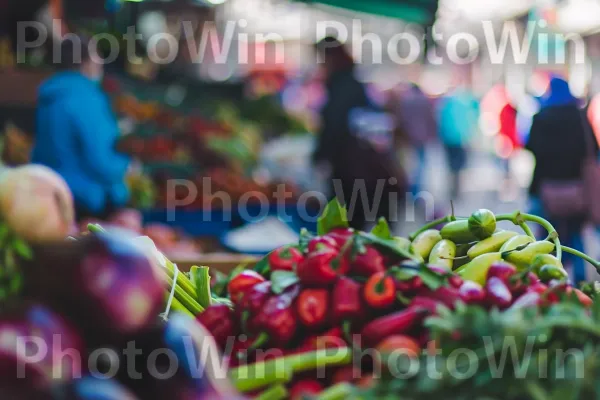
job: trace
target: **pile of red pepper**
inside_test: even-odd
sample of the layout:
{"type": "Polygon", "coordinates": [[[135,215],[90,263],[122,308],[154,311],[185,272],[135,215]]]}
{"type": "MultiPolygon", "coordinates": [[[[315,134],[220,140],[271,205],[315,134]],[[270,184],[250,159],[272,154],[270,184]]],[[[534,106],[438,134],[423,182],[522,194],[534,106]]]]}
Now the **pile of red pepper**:
{"type": "MultiPolygon", "coordinates": [[[[542,280],[529,269],[523,270],[503,261],[495,262],[488,268],[485,286],[462,278],[446,267],[420,263],[393,251],[376,240],[364,240],[367,234],[344,227],[336,227],[317,237],[310,237],[298,246],[281,248],[273,252],[253,270],[244,270],[233,276],[227,286],[228,295],[234,305],[233,309],[223,305],[213,305],[197,317],[213,335],[232,366],[263,362],[271,358],[311,352],[316,350],[347,347],[379,350],[383,353],[398,350],[417,356],[432,344],[423,320],[437,313],[441,306],[453,309],[457,302],[502,310],[555,303],[564,295],[575,294],[582,304],[591,305],[592,299],[563,280],[542,280]]],[[[316,379],[316,375],[304,372],[288,387],[293,399],[301,393],[315,394],[332,384],[347,382],[357,385],[369,385],[372,381],[369,376],[377,360],[360,363],[361,369],[356,372],[356,365],[332,368],[325,379],[316,379]]]]}

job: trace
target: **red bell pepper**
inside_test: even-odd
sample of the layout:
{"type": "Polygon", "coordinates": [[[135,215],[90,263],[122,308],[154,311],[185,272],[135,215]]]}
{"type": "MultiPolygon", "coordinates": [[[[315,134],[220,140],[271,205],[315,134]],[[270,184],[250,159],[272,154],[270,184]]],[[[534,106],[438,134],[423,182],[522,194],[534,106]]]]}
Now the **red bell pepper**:
{"type": "Polygon", "coordinates": [[[457,288],[458,289],[463,285],[464,281],[459,275],[452,274],[452,275],[448,277],[448,281],[451,287],[457,288]]]}
{"type": "Polygon", "coordinates": [[[256,328],[261,332],[253,347],[261,347],[264,343],[269,342],[272,347],[285,347],[295,335],[297,327],[297,322],[293,303],[297,296],[299,291],[298,287],[294,286],[280,295],[269,298],[255,320],[256,328]]]}
{"type": "Polygon", "coordinates": [[[261,283],[267,280],[262,276],[256,272],[251,270],[246,270],[232,278],[228,284],[228,290],[230,298],[234,304],[237,304],[248,290],[257,284],[261,283]]]}
{"type": "Polygon", "coordinates": [[[301,252],[297,249],[293,247],[282,247],[270,253],[268,258],[269,264],[271,271],[283,270],[284,271],[294,271],[298,265],[304,258],[301,252]]]}
{"type": "Polygon", "coordinates": [[[462,301],[467,304],[483,304],[486,298],[486,294],[482,286],[475,282],[471,281],[465,281],[459,290],[459,294],[462,301]]]}
{"type": "Polygon", "coordinates": [[[355,366],[344,366],[337,369],[333,374],[331,380],[331,386],[338,384],[343,383],[352,383],[356,381],[362,377],[362,373],[361,369],[355,366]]]}
{"type": "Polygon", "coordinates": [[[351,239],[354,234],[354,230],[350,228],[336,228],[331,231],[324,236],[332,238],[337,244],[338,248],[342,248],[351,239]]]}
{"type": "Polygon", "coordinates": [[[235,336],[237,329],[233,312],[228,306],[215,304],[209,307],[196,317],[197,321],[203,325],[214,338],[216,342],[222,351],[225,349],[228,339],[235,336]]]}
{"type": "Polygon", "coordinates": [[[404,310],[374,320],[364,327],[361,334],[362,341],[368,346],[375,346],[384,339],[390,336],[400,334],[406,334],[414,327],[422,322],[425,317],[430,312],[420,307],[410,307],[404,310]]]}
{"type": "Polygon", "coordinates": [[[401,281],[396,281],[396,288],[398,292],[405,296],[413,296],[421,292],[424,288],[424,284],[422,278],[418,276],[415,276],[410,279],[401,281]]]}
{"type": "Polygon", "coordinates": [[[353,322],[357,321],[363,318],[365,313],[364,307],[361,299],[362,285],[359,283],[347,277],[341,277],[336,283],[333,289],[331,304],[332,304],[332,319],[334,324],[340,324],[346,321],[353,322]]]}
{"type": "Polygon", "coordinates": [[[321,236],[313,239],[309,241],[308,248],[308,252],[311,253],[324,249],[339,249],[338,243],[331,237],[327,236],[321,236]]]}
{"type": "Polygon", "coordinates": [[[303,325],[311,330],[319,328],[323,326],[327,319],[327,314],[329,310],[329,291],[325,289],[305,289],[300,294],[296,302],[296,309],[298,318],[303,325]]]}
{"type": "Polygon", "coordinates": [[[396,298],[396,290],[394,281],[390,276],[386,276],[386,272],[380,272],[371,276],[365,285],[364,292],[364,298],[368,305],[374,308],[380,309],[390,307],[394,302],[396,298]]]}
{"type": "Polygon", "coordinates": [[[384,272],[386,268],[385,269],[384,259],[380,252],[371,246],[366,246],[366,251],[362,254],[357,254],[351,264],[351,273],[358,276],[369,277],[377,273],[384,272]]]}
{"type": "Polygon", "coordinates": [[[376,347],[377,351],[381,354],[388,354],[396,352],[401,352],[401,353],[413,358],[419,357],[421,353],[421,347],[417,341],[411,337],[404,335],[393,335],[386,338],[379,343],[376,347]]]}
{"type": "Polygon", "coordinates": [[[345,340],[343,331],[340,327],[336,327],[322,334],[317,336],[313,336],[309,338],[300,346],[299,351],[304,352],[326,349],[338,348],[342,348],[348,346],[345,340]]]}
{"type": "Polygon", "coordinates": [[[419,308],[427,310],[430,314],[435,315],[439,307],[444,304],[440,301],[430,297],[422,296],[418,296],[411,299],[410,307],[415,308],[419,308]]]}
{"type": "Polygon", "coordinates": [[[492,277],[498,278],[504,282],[507,283],[510,277],[511,277],[517,273],[517,268],[511,264],[504,262],[496,262],[491,265],[488,271],[487,276],[488,281],[492,277]]]}
{"type": "Polygon", "coordinates": [[[512,294],[509,289],[506,283],[501,278],[496,276],[492,276],[487,280],[485,288],[486,290],[486,298],[490,306],[495,306],[500,309],[504,309],[510,306],[512,302],[512,294]]]}
{"type": "Polygon", "coordinates": [[[241,322],[242,320],[242,329],[244,332],[253,334],[257,332],[256,323],[256,319],[265,304],[272,294],[271,289],[271,281],[266,281],[253,286],[242,298],[239,307],[241,322]]]}
{"type": "Polygon", "coordinates": [[[335,282],[339,276],[347,273],[349,269],[348,261],[346,256],[336,250],[330,249],[323,249],[310,254],[298,265],[297,274],[301,282],[305,284],[319,286],[326,286],[335,282]]]}
{"type": "Polygon", "coordinates": [[[315,380],[301,380],[292,385],[289,390],[289,400],[302,400],[308,397],[321,393],[324,389],[322,384],[315,380]]]}
{"type": "Polygon", "coordinates": [[[451,287],[442,286],[435,290],[427,288],[422,289],[420,295],[424,296],[436,301],[441,304],[453,310],[457,301],[461,300],[460,293],[458,289],[451,287]]]}

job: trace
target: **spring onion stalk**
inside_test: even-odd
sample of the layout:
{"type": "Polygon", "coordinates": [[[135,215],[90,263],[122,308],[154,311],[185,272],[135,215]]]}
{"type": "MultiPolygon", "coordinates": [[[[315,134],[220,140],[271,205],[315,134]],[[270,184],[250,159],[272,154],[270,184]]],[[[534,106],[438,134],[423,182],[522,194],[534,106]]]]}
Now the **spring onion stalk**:
{"type": "Polygon", "coordinates": [[[244,365],[233,369],[230,372],[231,379],[236,389],[242,392],[248,392],[263,388],[278,383],[283,383],[289,381],[295,373],[309,371],[327,367],[347,365],[352,361],[352,349],[347,348],[328,349],[292,355],[248,365],[244,365]]]}
{"type": "Polygon", "coordinates": [[[99,233],[105,233],[106,231],[102,226],[98,224],[91,223],[87,225],[88,232],[96,234],[99,233]]]}
{"type": "Polygon", "coordinates": [[[340,383],[329,388],[321,393],[317,398],[317,400],[342,400],[347,399],[351,396],[354,391],[354,387],[347,383],[340,383]]]}
{"type": "Polygon", "coordinates": [[[212,299],[210,285],[210,276],[208,267],[203,267],[193,266],[190,271],[190,276],[192,281],[195,285],[196,289],[196,298],[198,302],[202,307],[207,308],[212,304],[212,299]]]}
{"type": "Polygon", "coordinates": [[[268,389],[255,398],[257,400],[283,400],[288,398],[289,394],[285,386],[281,384],[278,384],[268,389]]]}
{"type": "MultiPolygon", "coordinates": [[[[177,283],[191,298],[196,298],[196,291],[191,282],[184,273],[178,272],[177,277],[177,283]]],[[[166,269],[167,275],[172,281],[175,275],[175,268],[177,268],[173,263],[168,260],[166,262],[166,269]]]]}
{"type": "MultiPolygon", "coordinates": [[[[194,314],[184,306],[183,305],[175,296],[171,301],[171,306],[169,312],[170,314],[174,312],[179,312],[185,314],[189,316],[194,317],[194,314]]],[[[168,301],[170,294],[171,293],[166,293],[166,301],[168,301]]]]}
{"type": "MultiPolygon", "coordinates": [[[[180,301],[182,305],[186,307],[193,315],[197,315],[204,311],[204,308],[199,305],[194,298],[189,296],[178,284],[175,289],[175,298],[180,301]]],[[[166,281],[168,285],[169,292],[173,285],[173,280],[166,275],[166,281]]]]}

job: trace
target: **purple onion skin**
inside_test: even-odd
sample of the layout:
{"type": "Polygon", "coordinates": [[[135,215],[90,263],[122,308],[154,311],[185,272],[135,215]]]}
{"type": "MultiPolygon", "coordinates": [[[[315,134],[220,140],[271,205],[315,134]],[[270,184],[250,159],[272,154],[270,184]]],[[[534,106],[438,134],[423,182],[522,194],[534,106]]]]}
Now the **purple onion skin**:
{"type": "Polygon", "coordinates": [[[90,234],[76,241],[56,243],[35,249],[34,261],[25,266],[25,295],[48,305],[69,319],[81,332],[90,346],[99,346],[113,343],[123,336],[142,331],[153,323],[163,307],[165,290],[163,282],[145,254],[130,242],[131,237],[121,233],[106,233],[90,234]]]}
{"type": "Polygon", "coordinates": [[[47,388],[51,385],[69,381],[74,378],[81,375],[81,361],[85,354],[83,343],[77,332],[61,317],[42,306],[34,305],[23,307],[19,310],[14,310],[8,315],[4,315],[0,325],[0,337],[3,341],[0,345],[0,385],[4,388],[13,388],[29,387],[33,389],[47,388]],[[18,377],[19,365],[25,365],[23,377],[18,377]],[[41,351],[40,356],[34,363],[29,357],[35,357],[37,351],[41,351]],[[70,355],[61,358],[61,353],[70,355]]]}
{"type": "MultiPolygon", "coordinates": [[[[203,360],[211,361],[212,357],[203,353],[209,349],[216,351],[214,355],[220,367],[225,368],[225,363],[222,363],[223,357],[219,354],[213,338],[194,319],[184,315],[176,314],[170,316],[169,321],[158,323],[152,328],[123,342],[116,351],[122,354],[129,342],[134,341],[136,348],[142,352],[135,359],[135,364],[131,364],[134,359],[123,356],[120,363],[121,367],[118,376],[120,382],[131,389],[133,393],[141,399],[196,400],[215,399],[235,399],[236,396],[227,384],[226,376],[216,380],[211,373],[203,368],[203,360]],[[172,356],[176,358],[178,366],[176,373],[168,379],[157,379],[148,370],[149,356],[157,349],[170,352],[172,356]],[[132,379],[127,371],[134,366],[141,375],[139,379],[132,379]],[[209,341],[204,341],[207,336],[209,341]],[[224,396],[224,386],[226,391],[224,396]]],[[[154,363],[158,371],[164,372],[168,370],[170,364],[168,356],[162,355],[154,363]]]]}

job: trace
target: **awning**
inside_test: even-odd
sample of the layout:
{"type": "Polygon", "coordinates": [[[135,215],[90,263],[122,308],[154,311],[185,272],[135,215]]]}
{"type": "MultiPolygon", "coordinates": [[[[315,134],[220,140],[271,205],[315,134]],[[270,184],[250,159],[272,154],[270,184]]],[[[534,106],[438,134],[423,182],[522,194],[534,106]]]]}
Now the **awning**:
{"type": "Polygon", "coordinates": [[[438,0],[296,0],[305,3],[318,3],[330,6],[361,12],[400,19],[407,22],[425,25],[432,24],[435,18],[438,4],[438,0]]]}

